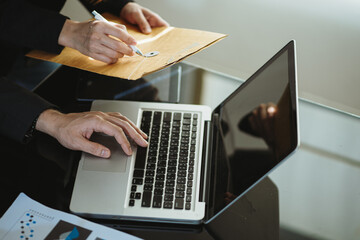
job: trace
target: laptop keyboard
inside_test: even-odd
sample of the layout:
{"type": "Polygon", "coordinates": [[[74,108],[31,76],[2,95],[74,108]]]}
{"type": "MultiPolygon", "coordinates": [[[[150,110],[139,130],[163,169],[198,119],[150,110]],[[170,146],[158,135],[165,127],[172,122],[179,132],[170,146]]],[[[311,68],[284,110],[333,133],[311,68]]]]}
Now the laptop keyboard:
{"type": "Polygon", "coordinates": [[[138,147],[133,175],[129,206],[135,206],[136,201],[140,202],[141,207],[149,208],[180,209],[190,210],[192,205],[195,152],[196,141],[198,129],[198,113],[193,113],[171,112],[149,111],[144,111],[142,117],[141,128],[149,137],[149,146],[146,148],[138,147]]]}

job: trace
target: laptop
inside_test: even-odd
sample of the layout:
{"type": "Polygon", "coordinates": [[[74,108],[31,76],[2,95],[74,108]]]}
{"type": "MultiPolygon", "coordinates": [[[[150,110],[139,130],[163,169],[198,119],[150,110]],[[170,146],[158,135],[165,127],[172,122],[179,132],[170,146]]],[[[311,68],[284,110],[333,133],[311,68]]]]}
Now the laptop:
{"type": "Polygon", "coordinates": [[[237,89],[212,111],[209,106],[199,105],[107,100],[93,100],[91,110],[109,112],[121,112],[149,135],[149,146],[145,148],[132,146],[134,152],[132,156],[127,156],[113,137],[95,133],[91,139],[109,147],[112,153],[110,159],[101,159],[83,152],[77,172],[69,209],[78,215],[93,218],[191,224],[209,223],[228,211],[246,193],[293,153],[299,145],[298,106],[296,68],[295,41],[290,41],[237,89]]]}

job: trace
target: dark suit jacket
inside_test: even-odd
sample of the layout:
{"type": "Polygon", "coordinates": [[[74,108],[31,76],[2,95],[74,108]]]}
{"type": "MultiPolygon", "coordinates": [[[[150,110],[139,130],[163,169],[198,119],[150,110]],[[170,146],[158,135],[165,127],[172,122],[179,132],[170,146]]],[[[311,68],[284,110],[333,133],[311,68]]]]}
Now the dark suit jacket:
{"type": "MultiPolygon", "coordinates": [[[[58,38],[64,23],[67,18],[59,13],[66,0],[0,0],[0,51],[1,55],[0,62],[0,76],[6,76],[16,58],[17,54],[23,54],[30,49],[37,49],[59,54],[64,47],[58,45],[58,38]]],[[[109,12],[118,15],[125,4],[132,0],[104,0],[100,1],[88,0],[80,0],[83,5],[89,10],[96,10],[100,12],[109,12]]]]}

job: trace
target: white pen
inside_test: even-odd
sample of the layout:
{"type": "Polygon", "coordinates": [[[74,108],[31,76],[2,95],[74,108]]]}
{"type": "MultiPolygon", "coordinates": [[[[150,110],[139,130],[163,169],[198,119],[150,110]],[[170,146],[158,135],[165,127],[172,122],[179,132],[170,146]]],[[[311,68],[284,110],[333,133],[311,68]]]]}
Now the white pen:
{"type": "MultiPolygon", "coordinates": [[[[101,14],[94,10],[93,9],[92,13],[94,16],[96,20],[101,21],[108,22],[108,20],[104,18],[101,14]]],[[[140,49],[133,45],[129,45],[135,53],[141,56],[145,57],[145,56],[141,51],[140,49]]]]}

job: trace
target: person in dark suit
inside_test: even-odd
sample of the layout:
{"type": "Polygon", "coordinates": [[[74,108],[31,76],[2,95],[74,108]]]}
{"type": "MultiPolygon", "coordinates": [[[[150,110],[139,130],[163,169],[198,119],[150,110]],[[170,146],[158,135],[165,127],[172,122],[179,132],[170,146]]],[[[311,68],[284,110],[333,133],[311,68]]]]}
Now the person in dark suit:
{"type": "MultiPolygon", "coordinates": [[[[22,55],[31,49],[36,49],[58,54],[65,47],[71,47],[92,58],[108,63],[114,63],[121,57],[125,55],[134,55],[133,50],[127,45],[136,45],[135,39],[127,33],[126,28],[122,25],[96,21],[90,21],[80,22],[74,21],[59,13],[63,6],[66,0],[0,0],[0,51],[2,55],[0,59],[0,76],[6,76],[10,71],[18,56],[22,55]],[[118,37],[122,41],[116,41],[108,35],[118,37]]],[[[167,26],[167,22],[162,19],[159,15],[129,0],[80,0],[83,5],[89,10],[96,10],[101,13],[108,12],[120,16],[129,22],[138,26],[143,33],[150,33],[152,27],[167,26]]]]}

